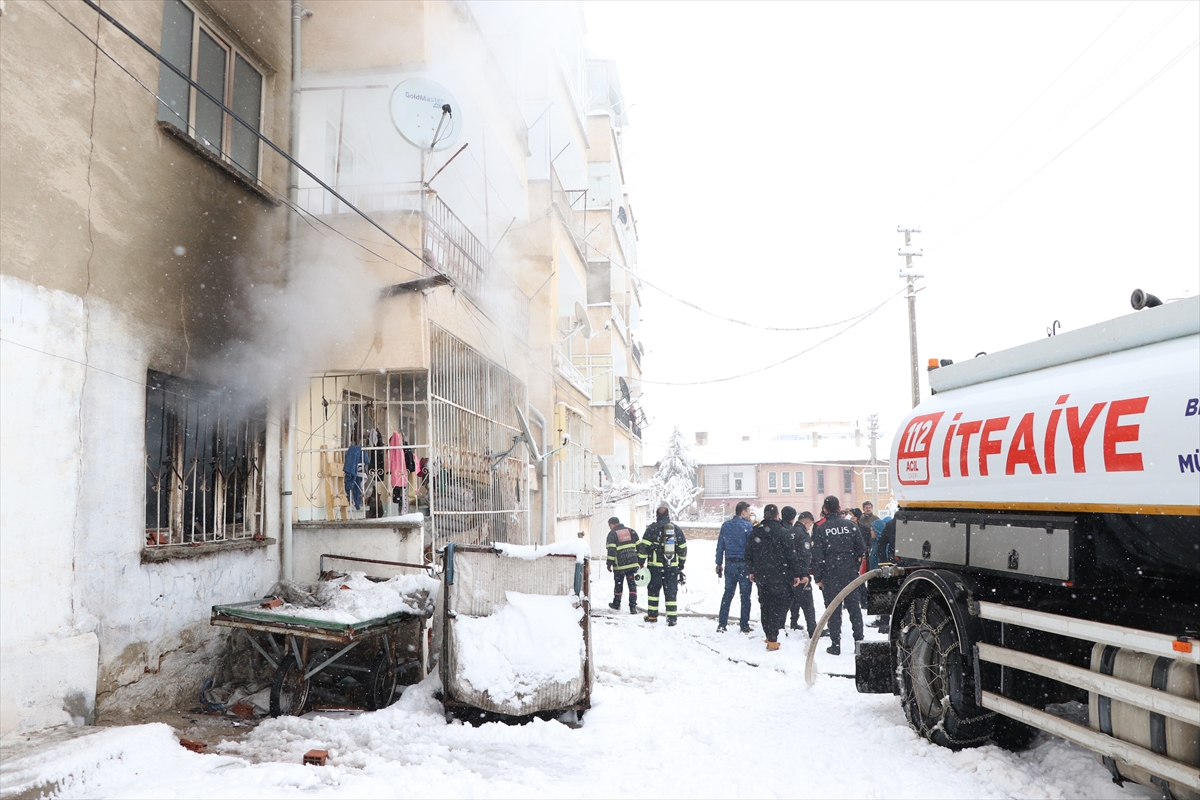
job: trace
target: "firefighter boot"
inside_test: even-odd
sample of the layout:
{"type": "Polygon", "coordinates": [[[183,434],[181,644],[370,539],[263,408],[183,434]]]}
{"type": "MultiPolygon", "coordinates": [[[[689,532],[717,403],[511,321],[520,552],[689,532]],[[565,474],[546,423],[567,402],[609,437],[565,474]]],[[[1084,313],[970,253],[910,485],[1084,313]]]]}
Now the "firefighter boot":
{"type": "Polygon", "coordinates": [[[619,611],[621,607],[621,599],[618,595],[609,605],[609,608],[616,611],[619,611]]]}
{"type": "Polygon", "coordinates": [[[645,622],[651,623],[655,623],[658,621],[658,617],[655,615],[646,614],[643,618],[645,622]]]}
{"type": "Polygon", "coordinates": [[[667,616],[667,622],[669,627],[673,627],[677,625],[677,616],[667,616]]]}

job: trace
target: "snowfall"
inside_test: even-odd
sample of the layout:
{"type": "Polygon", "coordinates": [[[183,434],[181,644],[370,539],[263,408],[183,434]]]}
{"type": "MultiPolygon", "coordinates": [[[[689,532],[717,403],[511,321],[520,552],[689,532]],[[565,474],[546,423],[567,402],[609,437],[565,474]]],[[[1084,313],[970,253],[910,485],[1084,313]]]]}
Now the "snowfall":
{"type": "MultiPolygon", "coordinates": [[[[525,725],[448,723],[436,698],[437,676],[407,689],[393,705],[379,712],[267,719],[239,741],[211,742],[203,755],[182,748],[173,729],[162,723],[90,729],[91,733],[29,749],[3,763],[0,795],[37,796],[39,789],[56,797],[687,797],[1142,798],[1156,796],[1137,786],[1118,787],[1090,752],[1043,734],[1027,752],[1015,754],[990,746],[955,753],[926,743],[909,728],[894,696],[857,694],[848,620],[844,620],[845,654],[835,658],[818,649],[819,678],[811,688],[803,681],[805,635],[791,630],[779,652],[766,653],[754,604],[751,635],[715,632],[722,583],[713,572],[714,542],[692,541],[678,627],[646,624],[640,616],[608,610],[613,580],[600,564],[593,564],[593,655],[596,676],[591,707],[578,727],[540,719],[525,725]],[[312,748],[329,751],[325,767],[303,766],[302,756],[312,748]]],[[[868,639],[883,638],[868,628],[868,639]]]]}

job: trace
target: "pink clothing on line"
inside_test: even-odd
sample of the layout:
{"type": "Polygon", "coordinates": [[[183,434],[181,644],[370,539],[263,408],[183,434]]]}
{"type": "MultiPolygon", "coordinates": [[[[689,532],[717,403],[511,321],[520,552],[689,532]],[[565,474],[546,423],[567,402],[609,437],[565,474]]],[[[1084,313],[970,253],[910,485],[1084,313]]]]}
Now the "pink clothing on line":
{"type": "Polygon", "coordinates": [[[399,431],[394,431],[389,439],[388,460],[388,467],[390,474],[390,487],[407,487],[408,480],[403,447],[403,440],[399,431]]]}

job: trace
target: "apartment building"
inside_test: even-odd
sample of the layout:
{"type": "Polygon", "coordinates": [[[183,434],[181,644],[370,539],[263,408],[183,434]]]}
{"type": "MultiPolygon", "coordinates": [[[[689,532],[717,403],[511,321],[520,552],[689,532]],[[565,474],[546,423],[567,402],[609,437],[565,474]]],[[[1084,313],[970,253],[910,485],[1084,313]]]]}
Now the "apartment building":
{"type": "Polygon", "coordinates": [[[613,64],[587,61],[581,5],[490,2],[373,2],[310,0],[295,43],[291,5],[283,0],[107,0],[101,16],[86,4],[9,0],[0,19],[2,358],[3,486],[0,728],[8,733],[193,698],[224,645],[208,621],[211,605],[261,596],[279,577],[311,580],[322,551],[426,563],[444,542],[534,542],[589,535],[599,555],[612,512],[642,525],[640,505],[597,507],[604,483],[639,471],[641,458],[636,230],[620,170],[620,136],[627,122],[613,64]],[[272,148],[293,144],[298,171],[272,148]],[[292,44],[300,45],[299,80],[293,82],[292,44]]]}
{"type": "Polygon", "coordinates": [[[746,437],[696,446],[691,453],[697,461],[697,483],[705,489],[700,501],[703,509],[729,516],[738,502],[745,501],[758,508],[772,502],[780,507],[791,505],[799,511],[811,511],[819,519],[824,496],[837,495],[845,508],[860,507],[865,500],[873,502],[877,510],[887,505],[891,497],[887,459],[872,459],[869,441],[863,431],[850,424],[814,424],[801,427],[792,432],[746,437]]]}

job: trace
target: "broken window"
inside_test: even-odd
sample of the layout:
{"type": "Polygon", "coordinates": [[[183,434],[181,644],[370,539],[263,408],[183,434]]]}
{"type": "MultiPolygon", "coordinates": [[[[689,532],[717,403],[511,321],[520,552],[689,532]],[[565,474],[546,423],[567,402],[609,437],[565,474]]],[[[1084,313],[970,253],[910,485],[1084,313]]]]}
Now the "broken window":
{"type": "Polygon", "coordinates": [[[160,65],[158,119],[191,137],[218,158],[227,162],[252,180],[259,175],[260,142],[256,134],[262,124],[263,74],[252,62],[183,0],[164,0],[163,24],[161,46],[162,56],[251,126],[242,125],[166,65],[160,65]]]}
{"type": "Polygon", "coordinates": [[[147,547],[229,541],[262,536],[265,487],[263,476],[263,456],[265,448],[265,409],[240,402],[230,392],[152,370],[147,375],[146,414],[146,541],[147,547]]]}

